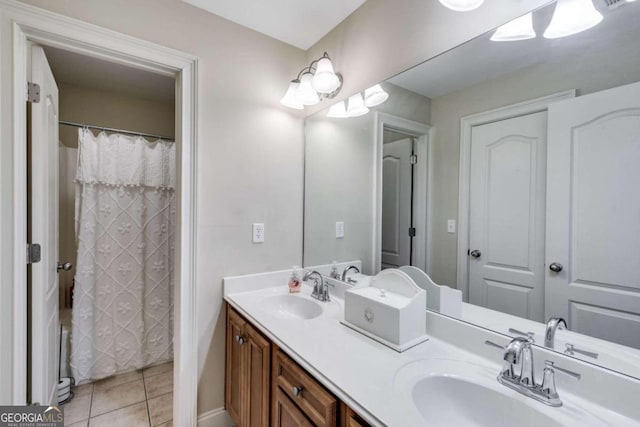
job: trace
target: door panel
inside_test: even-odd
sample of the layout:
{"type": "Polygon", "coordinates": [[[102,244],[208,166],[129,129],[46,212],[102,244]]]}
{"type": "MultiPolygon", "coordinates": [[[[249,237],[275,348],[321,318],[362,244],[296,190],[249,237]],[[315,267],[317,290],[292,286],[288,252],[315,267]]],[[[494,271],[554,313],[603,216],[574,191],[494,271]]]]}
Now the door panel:
{"type": "Polygon", "coordinates": [[[226,378],[225,401],[226,409],[232,419],[236,425],[241,426],[245,425],[245,411],[247,399],[248,381],[247,373],[244,367],[245,363],[243,346],[235,337],[242,337],[244,327],[246,323],[234,310],[227,306],[226,353],[226,378]]]}
{"type": "Polygon", "coordinates": [[[561,316],[566,318],[572,330],[623,344],[640,348],[638,333],[640,322],[640,252],[637,245],[640,240],[640,194],[637,187],[640,175],[640,84],[633,84],[553,104],[549,109],[549,136],[548,159],[549,185],[547,191],[547,246],[546,263],[558,262],[565,267],[558,273],[546,270],[546,316],[561,316]]]}
{"type": "Polygon", "coordinates": [[[382,184],[383,188],[382,201],[382,268],[394,268],[405,265],[410,265],[410,238],[408,231],[411,226],[411,181],[412,177],[411,156],[413,143],[410,138],[383,144],[383,173],[382,184]]]}
{"type": "Polygon", "coordinates": [[[546,111],[474,127],[472,131],[470,199],[470,250],[478,250],[481,256],[469,259],[469,302],[482,306],[538,321],[543,321],[543,287],[545,175],[546,135],[546,111]]]}
{"type": "Polygon", "coordinates": [[[57,266],[58,258],[58,136],[58,89],[42,48],[37,46],[31,46],[31,80],[40,85],[40,102],[31,104],[31,145],[30,172],[31,176],[30,217],[31,241],[42,245],[41,261],[31,265],[31,316],[30,320],[31,340],[30,358],[31,362],[31,401],[52,405],[57,404],[58,362],[59,357],[58,284],[57,266]]]}
{"type": "Polygon", "coordinates": [[[249,385],[247,391],[249,399],[248,427],[268,427],[270,416],[269,418],[270,404],[269,400],[270,394],[270,379],[271,371],[270,342],[266,339],[247,322],[245,328],[247,340],[248,364],[248,381],[249,385]]]}

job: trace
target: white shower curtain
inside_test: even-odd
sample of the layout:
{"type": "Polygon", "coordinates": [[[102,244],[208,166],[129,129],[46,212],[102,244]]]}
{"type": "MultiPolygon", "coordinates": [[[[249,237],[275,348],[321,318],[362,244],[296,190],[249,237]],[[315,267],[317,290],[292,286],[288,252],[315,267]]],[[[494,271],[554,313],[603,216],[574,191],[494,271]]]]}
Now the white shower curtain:
{"type": "Polygon", "coordinates": [[[79,129],[78,169],[76,180],[76,233],[78,240],[78,252],[72,315],[72,344],[71,366],[76,382],[98,379],[173,359],[173,291],[175,204],[175,144],[163,141],[149,142],[140,137],[129,137],[118,134],[110,136],[103,132],[96,136],[87,129],[79,129]]]}

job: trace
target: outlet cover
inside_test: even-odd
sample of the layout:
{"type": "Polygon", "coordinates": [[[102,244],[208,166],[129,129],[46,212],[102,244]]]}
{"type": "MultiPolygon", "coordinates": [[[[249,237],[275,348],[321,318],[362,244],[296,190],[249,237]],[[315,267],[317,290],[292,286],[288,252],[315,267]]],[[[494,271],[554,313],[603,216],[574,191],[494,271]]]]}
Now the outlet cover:
{"type": "Polygon", "coordinates": [[[265,234],[265,228],[264,223],[253,223],[252,227],[253,233],[253,240],[252,238],[253,243],[263,243],[265,240],[264,232],[265,234]]]}
{"type": "Polygon", "coordinates": [[[455,233],[456,231],[456,220],[451,219],[447,221],[447,232],[450,233],[455,233]]]}
{"type": "Polygon", "coordinates": [[[344,223],[343,221],[339,221],[335,223],[335,234],[337,239],[340,239],[344,238],[344,223]]]}

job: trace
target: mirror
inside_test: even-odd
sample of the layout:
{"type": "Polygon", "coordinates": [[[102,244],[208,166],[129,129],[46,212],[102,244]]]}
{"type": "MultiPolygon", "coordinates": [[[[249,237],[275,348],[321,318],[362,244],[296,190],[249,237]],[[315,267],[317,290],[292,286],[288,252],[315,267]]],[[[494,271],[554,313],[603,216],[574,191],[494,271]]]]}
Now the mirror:
{"type": "Polygon", "coordinates": [[[379,84],[389,97],[362,116],[346,118],[328,117],[329,108],[305,119],[304,266],[314,266],[359,260],[364,274],[372,275],[385,268],[412,264],[424,270],[435,283],[458,289],[464,294],[461,319],[512,336],[530,334],[536,344],[640,378],[640,166],[640,3],[593,1],[604,17],[598,26],[571,36],[553,39],[542,37],[552,18],[555,4],[533,11],[533,24],[538,37],[524,41],[492,42],[492,31],[379,84]],[[552,316],[564,318],[569,330],[558,329],[554,343],[545,342],[545,325],[552,316]]]}

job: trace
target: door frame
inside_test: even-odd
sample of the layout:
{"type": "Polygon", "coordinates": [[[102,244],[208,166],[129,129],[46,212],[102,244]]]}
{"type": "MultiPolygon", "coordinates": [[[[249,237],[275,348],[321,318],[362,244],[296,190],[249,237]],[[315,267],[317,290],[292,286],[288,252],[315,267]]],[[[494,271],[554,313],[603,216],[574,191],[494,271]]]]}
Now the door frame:
{"type": "Polygon", "coordinates": [[[416,138],[416,154],[418,158],[415,171],[416,177],[414,188],[414,208],[414,224],[416,231],[412,264],[430,274],[431,268],[431,231],[430,227],[431,209],[429,201],[431,192],[432,175],[431,158],[432,126],[382,112],[375,112],[374,121],[374,129],[373,172],[374,176],[373,197],[373,206],[372,263],[374,271],[379,271],[381,267],[382,225],[382,200],[383,140],[385,128],[403,133],[416,138]]]}
{"type": "Polygon", "coordinates": [[[474,127],[521,116],[546,111],[551,103],[576,97],[576,90],[572,89],[542,97],[467,116],[462,117],[460,121],[460,143],[458,217],[457,262],[457,289],[463,292],[463,301],[468,302],[469,294],[469,262],[467,252],[469,248],[470,182],[472,131],[474,127]]]}
{"type": "Polygon", "coordinates": [[[179,223],[176,266],[176,278],[174,316],[174,421],[177,425],[196,426],[198,368],[196,326],[196,278],[197,118],[197,96],[198,58],[192,55],[12,0],[0,0],[0,33],[12,36],[6,37],[0,46],[0,60],[7,66],[0,80],[0,92],[4,94],[0,111],[0,145],[5,159],[0,164],[0,177],[9,196],[2,199],[0,249],[3,253],[0,283],[0,297],[5,301],[12,301],[13,309],[0,318],[0,336],[6,345],[1,352],[0,388],[3,404],[22,405],[26,403],[27,379],[27,274],[25,253],[27,222],[27,174],[25,169],[27,158],[26,144],[27,114],[25,91],[27,80],[27,42],[51,46],[160,74],[176,77],[176,140],[178,155],[179,184],[177,190],[179,223]]]}

